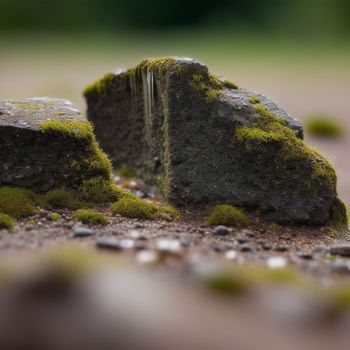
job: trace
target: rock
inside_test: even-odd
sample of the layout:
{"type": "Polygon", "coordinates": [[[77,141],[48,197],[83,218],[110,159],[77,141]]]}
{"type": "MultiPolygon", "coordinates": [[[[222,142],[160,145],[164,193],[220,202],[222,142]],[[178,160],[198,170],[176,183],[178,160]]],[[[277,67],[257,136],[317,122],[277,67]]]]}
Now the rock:
{"type": "Polygon", "coordinates": [[[237,238],[236,236],[236,240],[239,244],[243,244],[248,242],[248,238],[247,238],[243,236],[238,236],[237,238]]]}
{"type": "Polygon", "coordinates": [[[342,260],[334,260],[336,261],[332,261],[328,264],[332,271],[334,272],[348,274],[350,273],[350,266],[349,262],[342,260]]]}
{"type": "Polygon", "coordinates": [[[78,227],[74,229],[74,237],[80,238],[84,237],[88,237],[94,235],[94,231],[92,229],[85,227],[78,227]]]}
{"type": "Polygon", "coordinates": [[[230,231],[228,227],[221,225],[214,227],[213,230],[213,234],[218,235],[225,235],[229,234],[230,231]]]}
{"type": "Polygon", "coordinates": [[[133,249],[135,246],[135,242],[133,240],[129,239],[122,239],[124,240],[120,240],[119,243],[120,248],[125,249],[133,249]]]}
{"type": "Polygon", "coordinates": [[[111,250],[119,251],[123,249],[122,248],[120,245],[118,240],[107,238],[98,238],[96,241],[96,246],[98,249],[111,250]]]}
{"type": "Polygon", "coordinates": [[[337,255],[345,257],[350,257],[350,244],[345,244],[336,246],[330,248],[330,254],[333,255],[337,255]]]}
{"type": "Polygon", "coordinates": [[[181,244],[179,240],[171,239],[159,239],[158,241],[157,239],[156,245],[157,249],[162,252],[177,253],[179,253],[181,250],[181,244]]]}
{"type": "Polygon", "coordinates": [[[298,253],[297,255],[300,259],[307,260],[313,260],[313,254],[311,253],[298,253]]]}
{"type": "Polygon", "coordinates": [[[246,243],[243,244],[239,247],[240,251],[245,252],[252,252],[254,250],[252,246],[250,244],[246,243]]]}
{"type": "Polygon", "coordinates": [[[285,252],[289,251],[289,246],[287,245],[280,245],[276,246],[274,250],[277,252],[285,252]]]}
{"type": "Polygon", "coordinates": [[[178,206],[201,203],[228,203],[243,207],[255,207],[273,221],[312,224],[322,224],[335,221],[339,224],[345,225],[345,206],[337,197],[335,171],[326,159],[303,143],[303,125],[266,96],[246,90],[235,88],[234,84],[212,75],[203,64],[188,58],[161,58],[143,61],[135,67],[125,71],[108,74],[103,78],[85,89],[88,108],[88,119],[94,123],[97,138],[104,150],[108,153],[117,168],[126,163],[135,175],[143,178],[146,183],[157,186],[169,202],[178,206]]]}
{"type": "Polygon", "coordinates": [[[42,97],[43,98],[29,98],[17,100],[6,100],[0,101],[0,185],[14,186],[28,188],[32,188],[45,191],[56,188],[66,188],[79,189],[84,183],[97,177],[109,180],[111,173],[110,163],[96,143],[91,124],[83,117],[72,103],[66,100],[42,97]]]}
{"type": "Polygon", "coordinates": [[[279,256],[275,256],[273,257],[269,257],[266,262],[266,264],[269,268],[273,269],[277,269],[284,268],[287,266],[287,260],[283,257],[279,256]]]}
{"type": "Polygon", "coordinates": [[[321,246],[317,247],[312,250],[312,254],[317,255],[324,255],[329,253],[330,252],[330,248],[325,246],[321,246]]]}
{"type": "Polygon", "coordinates": [[[228,250],[225,254],[225,258],[228,260],[235,260],[237,257],[237,252],[234,250],[228,250]]]}

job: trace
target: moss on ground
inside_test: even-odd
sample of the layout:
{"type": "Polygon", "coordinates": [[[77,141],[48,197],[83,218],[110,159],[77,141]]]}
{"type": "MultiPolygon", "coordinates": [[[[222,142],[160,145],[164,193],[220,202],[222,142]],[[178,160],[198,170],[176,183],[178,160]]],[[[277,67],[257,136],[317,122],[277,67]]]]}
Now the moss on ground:
{"type": "Polygon", "coordinates": [[[123,198],[116,202],[112,204],[110,209],[112,214],[115,215],[119,214],[119,215],[131,218],[136,218],[148,220],[160,219],[166,215],[173,219],[177,219],[179,216],[178,212],[175,209],[165,205],[163,206],[157,206],[156,204],[147,202],[141,199],[134,197],[136,198],[123,198]]]}
{"type": "Polygon", "coordinates": [[[37,213],[36,205],[37,203],[37,199],[34,193],[30,190],[20,188],[4,187],[0,187],[0,212],[8,215],[16,219],[33,215],[37,213]]]}
{"type": "Polygon", "coordinates": [[[2,213],[0,213],[0,229],[3,229],[12,230],[14,225],[13,220],[14,222],[13,218],[6,214],[2,213]]]}
{"type": "Polygon", "coordinates": [[[67,191],[63,190],[54,190],[56,191],[51,191],[46,194],[43,198],[43,201],[50,207],[64,209],[75,209],[79,207],[79,203],[78,202],[73,195],[73,194],[67,191]]]}
{"type": "Polygon", "coordinates": [[[75,211],[73,215],[73,219],[74,219],[81,222],[85,224],[96,225],[102,225],[104,226],[108,224],[108,221],[105,215],[102,213],[92,209],[79,209],[75,211]]]}
{"type": "Polygon", "coordinates": [[[133,174],[130,168],[131,167],[129,167],[125,164],[123,164],[118,171],[118,175],[124,178],[132,178],[133,176],[133,174]]]}
{"type": "Polygon", "coordinates": [[[240,209],[229,205],[224,204],[220,205],[216,205],[208,217],[207,222],[209,226],[214,226],[221,225],[230,226],[243,227],[249,225],[250,221],[249,217],[245,213],[244,211],[240,209]]]}
{"type": "Polygon", "coordinates": [[[53,213],[50,214],[49,218],[50,220],[55,222],[61,220],[61,218],[62,218],[60,214],[58,213],[53,212],[53,213]]]}
{"type": "Polygon", "coordinates": [[[309,134],[316,137],[333,138],[337,138],[343,134],[343,129],[335,119],[331,117],[324,115],[325,116],[319,115],[321,116],[312,116],[307,120],[306,125],[306,129],[309,134]]]}
{"type": "Polygon", "coordinates": [[[95,203],[104,203],[113,202],[125,197],[133,197],[133,195],[128,191],[117,186],[110,180],[108,180],[102,177],[96,177],[91,179],[84,181],[81,187],[82,196],[86,199],[91,201],[95,203]]]}

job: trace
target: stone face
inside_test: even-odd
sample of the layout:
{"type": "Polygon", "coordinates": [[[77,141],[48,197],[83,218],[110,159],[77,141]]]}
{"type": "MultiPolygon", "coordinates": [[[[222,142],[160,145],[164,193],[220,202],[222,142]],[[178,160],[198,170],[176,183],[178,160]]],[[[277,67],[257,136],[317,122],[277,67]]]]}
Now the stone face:
{"type": "Polygon", "coordinates": [[[206,66],[194,60],[185,58],[163,58],[143,61],[134,68],[109,74],[86,89],[85,94],[88,106],[88,119],[93,122],[97,138],[104,150],[108,153],[116,168],[127,164],[134,174],[141,177],[149,184],[158,186],[167,200],[176,205],[227,203],[243,207],[257,209],[275,221],[314,224],[324,224],[335,220],[342,225],[346,222],[344,205],[337,199],[335,171],[324,157],[304,144],[302,125],[274,102],[260,94],[237,88],[234,84],[211,74],[206,66]]]}
{"type": "Polygon", "coordinates": [[[6,100],[0,101],[0,186],[12,186],[28,188],[33,188],[39,191],[45,191],[55,188],[66,188],[79,189],[85,181],[100,177],[106,179],[110,179],[110,167],[109,160],[97,146],[90,123],[83,117],[72,103],[65,99],[41,98],[31,98],[16,100],[6,100]]]}

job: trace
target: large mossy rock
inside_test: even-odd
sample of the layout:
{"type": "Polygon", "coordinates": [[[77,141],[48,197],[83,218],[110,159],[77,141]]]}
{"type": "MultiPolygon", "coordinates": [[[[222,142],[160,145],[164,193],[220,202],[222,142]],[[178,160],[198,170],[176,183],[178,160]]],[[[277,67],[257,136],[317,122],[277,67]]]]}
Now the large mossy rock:
{"type": "Polygon", "coordinates": [[[143,178],[148,183],[157,185],[170,202],[177,205],[216,203],[229,203],[248,208],[256,208],[275,221],[314,224],[324,224],[335,220],[341,224],[345,223],[346,212],[344,206],[337,198],[335,171],[324,157],[304,144],[302,125],[271,100],[262,95],[238,88],[233,83],[210,74],[207,67],[191,59],[183,58],[162,58],[143,61],[135,67],[128,70],[109,74],[85,89],[85,95],[88,106],[88,119],[94,123],[96,135],[102,147],[110,156],[116,168],[126,163],[135,174],[143,178]]]}
{"type": "Polygon", "coordinates": [[[0,186],[4,185],[31,188],[41,191],[45,191],[55,188],[68,188],[82,190],[94,181],[110,181],[111,171],[110,161],[98,146],[94,136],[91,124],[83,117],[72,103],[66,100],[49,98],[30,98],[18,100],[6,100],[0,101],[0,186]]]}

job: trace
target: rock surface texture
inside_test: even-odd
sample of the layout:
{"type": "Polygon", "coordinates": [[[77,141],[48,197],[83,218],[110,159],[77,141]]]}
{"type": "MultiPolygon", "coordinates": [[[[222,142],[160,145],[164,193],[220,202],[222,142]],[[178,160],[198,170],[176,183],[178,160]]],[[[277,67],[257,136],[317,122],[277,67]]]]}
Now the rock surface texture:
{"type": "Polygon", "coordinates": [[[346,212],[343,203],[337,198],[336,185],[336,175],[334,169],[322,155],[308,147],[303,141],[303,126],[271,100],[262,95],[238,88],[233,83],[211,74],[203,64],[188,58],[162,58],[143,61],[135,67],[125,71],[108,74],[84,90],[88,106],[88,119],[93,122],[97,138],[116,166],[128,165],[135,174],[151,184],[157,185],[167,200],[176,205],[228,203],[243,207],[257,209],[273,221],[312,224],[332,223],[342,225],[346,223],[346,212]]]}
{"type": "Polygon", "coordinates": [[[83,117],[72,103],[66,100],[49,98],[32,98],[17,100],[6,100],[0,101],[0,185],[16,186],[36,189],[40,191],[45,191],[55,188],[66,188],[79,189],[85,182],[98,177],[109,179],[111,167],[108,159],[98,147],[90,123],[83,117]]]}

